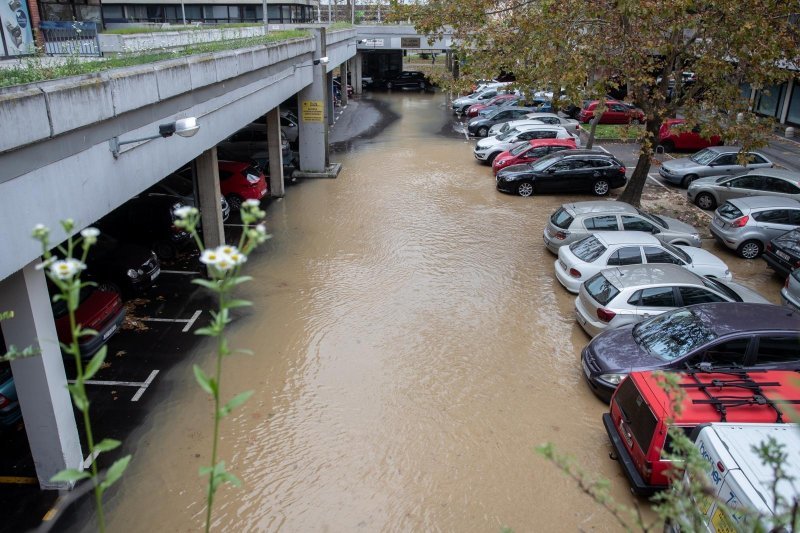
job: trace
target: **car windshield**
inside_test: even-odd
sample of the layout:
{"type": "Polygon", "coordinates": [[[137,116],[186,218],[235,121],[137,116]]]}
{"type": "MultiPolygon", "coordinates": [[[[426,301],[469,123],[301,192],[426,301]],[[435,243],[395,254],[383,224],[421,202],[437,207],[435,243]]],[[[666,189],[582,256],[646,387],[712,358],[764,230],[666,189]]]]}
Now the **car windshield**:
{"type": "Polygon", "coordinates": [[[593,277],[586,281],[584,286],[588,294],[595,300],[602,305],[605,306],[619,294],[619,289],[610,282],[602,273],[598,273],[593,277]]]}
{"type": "Polygon", "coordinates": [[[525,143],[519,145],[510,150],[510,154],[514,156],[517,156],[525,152],[530,147],[529,143],[525,142],[525,143]]]}
{"type": "Polygon", "coordinates": [[[674,245],[666,243],[662,243],[663,247],[681,259],[687,264],[692,264],[691,257],[683,250],[679,248],[674,245]]]}
{"type": "Polygon", "coordinates": [[[737,302],[742,302],[742,298],[734,291],[731,288],[719,281],[711,278],[701,277],[701,280],[705,286],[715,291],[720,292],[726,296],[730,301],[737,302]]]}
{"type": "Polygon", "coordinates": [[[740,210],[730,202],[727,202],[718,209],[718,213],[723,217],[727,219],[735,219],[743,216],[742,210],[740,210]]]}
{"type": "Polygon", "coordinates": [[[694,162],[701,165],[707,165],[717,156],[717,152],[708,149],[704,149],[692,155],[689,159],[694,162]]]}
{"type": "Polygon", "coordinates": [[[715,183],[721,183],[726,180],[730,179],[730,176],[721,176],[715,180],[715,183]]]}
{"type": "Polygon", "coordinates": [[[589,263],[593,262],[605,252],[607,248],[593,235],[571,244],[569,247],[570,251],[577,257],[583,261],[589,263]]]}
{"type": "Polygon", "coordinates": [[[673,361],[684,356],[697,347],[707,343],[716,338],[717,334],[713,331],[689,309],[680,309],[673,312],[665,313],[640,323],[635,326],[632,331],[634,340],[642,349],[664,361],[673,361]]]}
{"type": "Polygon", "coordinates": [[[669,228],[668,224],[660,217],[656,215],[649,214],[637,209],[638,213],[643,217],[653,223],[664,228],[669,228]]]}
{"type": "Polygon", "coordinates": [[[560,228],[565,229],[569,228],[574,219],[567,210],[561,207],[551,216],[550,220],[555,226],[560,228]]]}
{"type": "Polygon", "coordinates": [[[792,230],[778,237],[773,240],[774,244],[785,250],[788,250],[800,255],[800,232],[796,230],[792,230]]]}
{"type": "Polygon", "coordinates": [[[498,140],[507,140],[519,132],[515,129],[511,129],[501,134],[496,137],[498,140]]]}

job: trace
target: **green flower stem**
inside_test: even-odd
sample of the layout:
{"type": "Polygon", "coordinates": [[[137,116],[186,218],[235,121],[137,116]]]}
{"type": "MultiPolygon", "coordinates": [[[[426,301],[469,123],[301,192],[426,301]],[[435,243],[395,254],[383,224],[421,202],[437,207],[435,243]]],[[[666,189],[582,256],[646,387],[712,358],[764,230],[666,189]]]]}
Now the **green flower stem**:
{"type": "MultiPolygon", "coordinates": [[[[220,419],[220,389],[224,343],[223,331],[219,330],[217,340],[217,351],[215,381],[214,394],[214,424],[212,448],[207,499],[207,506],[205,530],[208,533],[210,530],[213,502],[216,489],[216,470],[218,447],[220,419]]],[[[219,291],[219,308],[221,314],[225,306],[225,289],[219,291]]]]}

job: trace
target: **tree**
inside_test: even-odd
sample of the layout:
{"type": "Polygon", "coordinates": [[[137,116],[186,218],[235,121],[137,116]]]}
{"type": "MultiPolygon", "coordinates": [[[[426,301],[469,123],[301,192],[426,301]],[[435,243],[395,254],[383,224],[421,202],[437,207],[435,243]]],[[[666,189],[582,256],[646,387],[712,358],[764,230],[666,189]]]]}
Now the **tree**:
{"type": "Polygon", "coordinates": [[[436,0],[410,5],[393,2],[392,13],[394,20],[411,19],[420,33],[438,35],[447,27],[452,29],[457,56],[465,58],[461,75],[467,80],[490,77],[501,72],[514,72],[517,86],[525,90],[550,88],[559,104],[603,97],[609,91],[627,88],[627,99],[639,106],[646,115],[637,167],[620,199],[639,204],[662,121],[679,113],[687,119],[687,129],[700,124],[702,134],[709,136],[716,134],[749,148],[765,144],[770,123],[748,112],[750,91],[742,91],[743,84],[761,89],[789,79],[793,73],[784,67],[800,64],[800,29],[797,21],[800,8],[796,1],[772,0],[733,2],[726,0],[596,0],[436,0]],[[684,78],[684,71],[696,74],[696,83],[684,78]]]}

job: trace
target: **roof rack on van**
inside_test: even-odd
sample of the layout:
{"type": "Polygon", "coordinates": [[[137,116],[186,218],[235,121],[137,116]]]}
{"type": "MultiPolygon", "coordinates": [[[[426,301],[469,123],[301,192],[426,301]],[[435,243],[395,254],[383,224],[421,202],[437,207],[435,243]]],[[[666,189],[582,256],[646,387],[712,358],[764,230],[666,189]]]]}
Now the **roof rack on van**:
{"type": "Polygon", "coordinates": [[[764,372],[763,370],[747,370],[735,368],[711,370],[707,366],[685,372],[693,379],[694,383],[679,384],[683,388],[696,388],[704,393],[709,399],[693,399],[692,404],[712,405],[720,415],[720,422],[727,422],[727,408],[755,405],[767,405],[776,412],[776,423],[784,423],[783,414],[777,404],[791,404],[800,405],[800,399],[770,399],[766,395],[762,387],[776,387],[782,384],[778,382],[756,381],[749,374],[764,372]],[[722,390],[726,388],[751,391],[753,395],[748,397],[740,395],[716,395],[712,394],[713,389],[722,390]],[[711,374],[729,376],[729,379],[716,377],[704,382],[698,375],[711,374]]]}

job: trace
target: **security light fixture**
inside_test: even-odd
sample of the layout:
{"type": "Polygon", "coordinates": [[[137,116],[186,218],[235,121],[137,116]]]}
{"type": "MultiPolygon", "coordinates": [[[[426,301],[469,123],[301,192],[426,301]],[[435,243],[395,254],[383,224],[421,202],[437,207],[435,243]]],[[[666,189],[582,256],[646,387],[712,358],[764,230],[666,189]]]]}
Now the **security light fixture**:
{"type": "Polygon", "coordinates": [[[159,134],[125,141],[120,141],[117,135],[109,140],[109,148],[115,159],[119,156],[120,150],[120,146],[133,143],[155,139],[161,137],[166,138],[174,134],[186,138],[194,136],[200,128],[196,117],[187,117],[176,121],[159,125],[159,134]]]}
{"type": "Polygon", "coordinates": [[[318,59],[313,60],[313,65],[317,65],[322,64],[324,65],[329,63],[329,57],[325,56],[318,59]]]}

